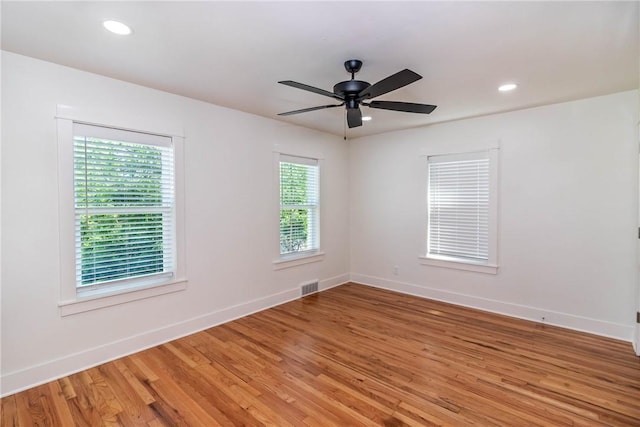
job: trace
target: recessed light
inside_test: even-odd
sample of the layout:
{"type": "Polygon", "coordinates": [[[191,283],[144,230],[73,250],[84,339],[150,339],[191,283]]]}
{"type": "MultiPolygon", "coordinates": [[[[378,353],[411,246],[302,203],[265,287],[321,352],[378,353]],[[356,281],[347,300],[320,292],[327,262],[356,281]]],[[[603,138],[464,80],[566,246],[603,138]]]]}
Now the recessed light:
{"type": "Polygon", "coordinates": [[[508,83],[501,85],[498,89],[499,91],[504,92],[511,91],[517,88],[517,84],[513,83],[508,83]]]}
{"type": "Polygon", "coordinates": [[[362,116],[362,121],[371,121],[372,119],[372,117],[370,116],[362,116]]]}
{"type": "Polygon", "coordinates": [[[113,33],[120,35],[127,35],[131,34],[132,30],[128,26],[121,22],[111,20],[103,21],[103,25],[105,28],[113,33]]]}

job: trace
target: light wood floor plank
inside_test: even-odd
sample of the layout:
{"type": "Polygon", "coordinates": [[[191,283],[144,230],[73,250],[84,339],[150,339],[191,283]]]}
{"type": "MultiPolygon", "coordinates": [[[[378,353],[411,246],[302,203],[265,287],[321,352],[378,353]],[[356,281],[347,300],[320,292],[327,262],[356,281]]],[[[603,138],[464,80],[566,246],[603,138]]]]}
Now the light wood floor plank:
{"type": "Polygon", "coordinates": [[[354,284],[347,284],[167,343],[5,398],[0,401],[0,427],[47,425],[67,427],[80,426],[276,426],[280,427],[409,426],[640,426],[640,358],[635,356],[629,343],[354,284]]]}

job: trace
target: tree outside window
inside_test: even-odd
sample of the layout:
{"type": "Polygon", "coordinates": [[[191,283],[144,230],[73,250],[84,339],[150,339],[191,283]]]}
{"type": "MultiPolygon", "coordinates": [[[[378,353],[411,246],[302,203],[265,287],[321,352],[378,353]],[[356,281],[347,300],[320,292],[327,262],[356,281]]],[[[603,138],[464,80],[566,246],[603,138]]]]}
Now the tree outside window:
{"type": "Polygon", "coordinates": [[[165,272],[172,267],[171,221],[173,201],[172,149],[165,147],[82,136],[74,138],[74,168],[76,223],[77,244],[76,249],[76,274],[78,287],[104,282],[165,272]]]}
{"type": "Polygon", "coordinates": [[[300,158],[294,158],[288,156],[280,161],[280,251],[282,255],[318,249],[318,171],[317,160],[300,158]]]}

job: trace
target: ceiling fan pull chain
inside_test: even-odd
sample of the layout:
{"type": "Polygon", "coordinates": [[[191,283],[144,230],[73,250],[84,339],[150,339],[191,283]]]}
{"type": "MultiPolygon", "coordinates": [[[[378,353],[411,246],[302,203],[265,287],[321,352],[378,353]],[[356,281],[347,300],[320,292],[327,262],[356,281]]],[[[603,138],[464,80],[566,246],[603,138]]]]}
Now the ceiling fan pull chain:
{"type": "Polygon", "coordinates": [[[345,109],[343,117],[344,117],[343,123],[344,141],[346,141],[347,140],[346,135],[347,130],[346,129],[346,119],[347,121],[346,115],[347,113],[345,109]]]}

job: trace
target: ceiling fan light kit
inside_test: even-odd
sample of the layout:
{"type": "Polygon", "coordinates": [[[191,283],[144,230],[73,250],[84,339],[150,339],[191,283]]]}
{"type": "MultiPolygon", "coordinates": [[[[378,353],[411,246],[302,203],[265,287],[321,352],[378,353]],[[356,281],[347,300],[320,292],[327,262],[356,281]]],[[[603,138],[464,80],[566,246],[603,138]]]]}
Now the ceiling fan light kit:
{"type": "Polygon", "coordinates": [[[347,123],[349,128],[362,126],[362,113],[360,109],[361,105],[373,108],[414,113],[429,114],[437,107],[433,105],[391,101],[372,101],[367,103],[366,101],[403,87],[423,78],[409,69],[405,69],[386,78],[372,85],[367,82],[355,79],[355,75],[362,67],[362,61],[355,59],[344,62],[345,70],[351,74],[351,79],[337,83],[333,88],[333,92],[328,91],[290,80],[280,81],[278,83],[333,98],[342,102],[338,104],[331,104],[291,111],[277,114],[281,116],[286,116],[323,109],[345,106],[347,113],[347,123]]]}

